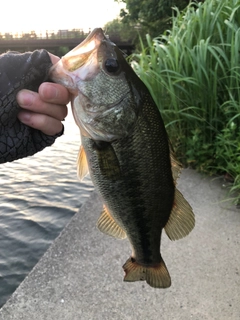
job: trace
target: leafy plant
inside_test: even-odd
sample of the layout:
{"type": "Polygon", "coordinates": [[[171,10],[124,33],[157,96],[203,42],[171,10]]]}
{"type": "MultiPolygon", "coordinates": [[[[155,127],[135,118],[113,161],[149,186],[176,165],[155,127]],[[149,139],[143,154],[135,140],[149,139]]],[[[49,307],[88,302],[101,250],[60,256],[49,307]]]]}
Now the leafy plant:
{"type": "Polygon", "coordinates": [[[235,180],[234,189],[240,188],[240,167],[239,146],[240,136],[238,132],[240,127],[240,0],[207,0],[202,3],[191,3],[182,13],[175,7],[176,17],[172,17],[172,28],[159,37],[153,39],[147,34],[147,46],[144,46],[142,41],[141,53],[132,55],[132,66],[148,87],[163,116],[170,139],[175,147],[177,154],[185,164],[210,173],[217,173],[228,172],[235,180]]]}

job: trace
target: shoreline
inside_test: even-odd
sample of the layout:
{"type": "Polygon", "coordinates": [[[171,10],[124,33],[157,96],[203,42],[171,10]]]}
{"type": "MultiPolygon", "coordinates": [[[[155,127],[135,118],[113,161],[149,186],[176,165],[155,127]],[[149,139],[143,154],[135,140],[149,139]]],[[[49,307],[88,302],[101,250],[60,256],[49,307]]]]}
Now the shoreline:
{"type": "Polygon", "coordinates": [[[127,240],[118,240],[107,236],[98,231],[96,227],[96,222],[103,207],[99,198],[94,191],[63,230],[40,260],[2,308],[0,312],[0,320],[33,320],[44,320],[115,319],[123,320],[128,319],[152,320],[187,319],[201,320],[206,319],[238,319],[240,312],[239,298],[240,278],[240,258],[239,254],[240,238],[240,211],[233,206],[227,206],[222,202],[225,192],[219,185],[218,181],[204,176],[190,169],[184,169],[179,180],[178,186],[180,190],[192,206],[196,217],[196,225],[193,231],[184,239],[171,242],[163,233],[161,248],[162,255],[171,275],[173,285],[168,289],[153,289],[144,282],[127,283],[123,281],[123,274],[122,266],[131,253],[130,246],[127,240]]]}

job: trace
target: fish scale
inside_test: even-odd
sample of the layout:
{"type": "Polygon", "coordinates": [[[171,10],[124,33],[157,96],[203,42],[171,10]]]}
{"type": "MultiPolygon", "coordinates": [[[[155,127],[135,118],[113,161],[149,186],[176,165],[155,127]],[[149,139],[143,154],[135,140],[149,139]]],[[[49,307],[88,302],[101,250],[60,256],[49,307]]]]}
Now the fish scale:
{"type": "Polygon", "coordinates": [[[76,122],[80,129],[82,143],[78,159],[78,171],[81,179],[89,170],[94,186],[103,199],[103,210],[97,223],[98,229],[107,234],[122,239],[127,237],[132,247],[132,254],[123,266],[125,273],[124,281],[146,281],[151,287],[164,288],[171,286],[171,279],[160,252],[161,235],[163,227],[171,240],[176,240],[185,236],[193,229],[195,222],[194,215],[190,206],[183,196],[176,188],[176,180],[179,174],[181,166],[174,157],[160,113],[148,90],[126,61],[121,51],[106,37],[101,29],[95,29],[81,44],[71,51],[56,65],[50,70],[50,76],[52,80],[66,86],[72,94],[72,108],[76,122]]]}

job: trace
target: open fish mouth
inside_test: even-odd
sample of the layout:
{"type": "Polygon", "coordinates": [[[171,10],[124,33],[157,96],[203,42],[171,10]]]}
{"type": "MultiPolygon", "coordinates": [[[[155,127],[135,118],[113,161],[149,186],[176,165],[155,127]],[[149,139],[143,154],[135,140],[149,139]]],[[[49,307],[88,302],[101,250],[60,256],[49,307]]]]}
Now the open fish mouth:
{"type": "MultiPolygon", "coordinates": [[[[94,78],[99,71],[99,63],[106,58],[105,53],[107,50],[100,51],[99,49],[104,43],[104,47],[111,47],[110,50],[111,52],[113,47],[117,46],[109,40],[107,36],[105,36],[101,28],[96,28],[90,33],[86,39],[73,49],[63,56],[59,62],[50,69],[50,78],[55,82],[60,83],[65,86],[69,89],[71,93],[76,94],[76,85],[80,79],[80,81],[85,81],[94,78]]],[[[110,61],[112,57],[111,54],[110,61]]]]}
{"type": "Polygon", "coordinates": [[[80,68],[85,64],[86,64],[88,60],[93,53],[95,51],[99,48],[101,44],[104,40],[109,41],[104,34],[102,30],[103,29],[98,28],[94,29],[92,33],[90,33],[88,37],[76,47],[65,55],[62,59],[63,64],[66,70],[70,72],[74,71],[80,68]]]}
{"type": "Polygon", "coordinates": [[[106,38],[102,30],[103,29],[97,28],[95,29],[94,29],[92,33],[90,33],[84,41],[83,41],[77,46],[65,55],[65,57],[71,56],[73,55],[77,55],[90,52],[96,48],[98,47],[102,40],[103,40],[106,38]]]}

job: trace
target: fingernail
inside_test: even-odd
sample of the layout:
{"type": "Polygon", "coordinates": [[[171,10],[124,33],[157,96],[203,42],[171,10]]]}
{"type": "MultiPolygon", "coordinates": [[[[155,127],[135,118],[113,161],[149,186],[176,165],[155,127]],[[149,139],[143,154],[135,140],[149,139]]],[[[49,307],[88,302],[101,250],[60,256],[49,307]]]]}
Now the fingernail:
{"type": "Polygon", "coordinates": [[[20,106],[24,107],[25,106],[31,106],[33,102],[34,97],[34,93],[30,91],[26,90],[21,90],[17,95],[17,102],[18,102],[20,106]]]}
{"type": "Polygon", "coordinates": [[[40,86],[39,90],[40,88],[39,92],[43,99],[48,101],[55,100],[58,96],[58,91],[54,85],[50,83],[44,83],[40,86]]]}
{"type": "Polygon", "coordinates": [[[29,112],[21,111],[20,111],[18,115],[18,119],[22,122],[24,123],[28,123],[30,119],[31,115],[29,112]]]}

